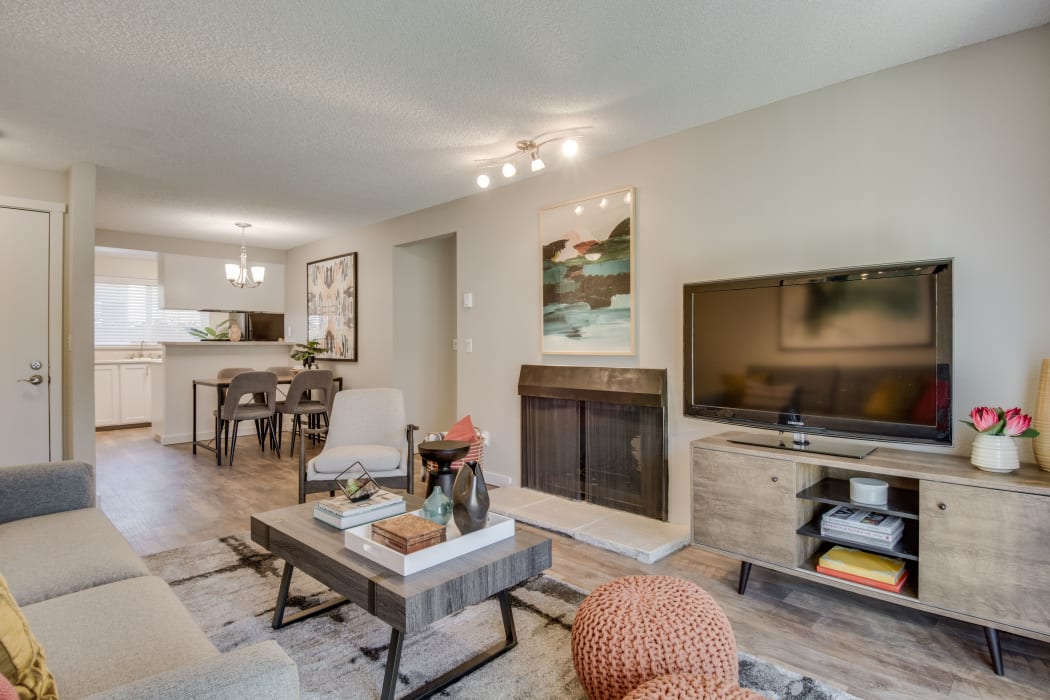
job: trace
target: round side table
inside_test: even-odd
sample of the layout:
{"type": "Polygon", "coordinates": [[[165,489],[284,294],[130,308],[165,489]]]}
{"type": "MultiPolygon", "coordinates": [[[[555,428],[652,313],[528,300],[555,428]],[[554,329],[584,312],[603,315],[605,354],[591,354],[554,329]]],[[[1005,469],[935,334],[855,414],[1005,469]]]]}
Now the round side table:
{"type": "Polygon", "coordinates": [[[441,486],[443,493],[450,498],[455,477],[451,469],[451,463],[466,456],[471,446],[471,442],[451,440],[438,440],[419,443],[418,449],[421,456],[426,460],[436,463],[438,468],[430,472],[428,476],[425,497],[429,496],[435,485],[441,486]]]}

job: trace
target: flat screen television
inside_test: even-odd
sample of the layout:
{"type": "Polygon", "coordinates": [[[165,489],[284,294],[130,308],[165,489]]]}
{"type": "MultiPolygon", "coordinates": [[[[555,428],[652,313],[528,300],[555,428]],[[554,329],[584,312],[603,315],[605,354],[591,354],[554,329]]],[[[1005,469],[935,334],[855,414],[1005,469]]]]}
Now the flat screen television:
{"type": "Polygon", "coordinates": [[[946,445],[951,445],[952,351],[952,262],[946,259],[686,284],[684,288],[684,411],[686,416],[778,431],[778,435],[757,433],[740,439],[748,443],[861,457],[875,448],[842,441],[810,440],[811,435],[946,445]]]}

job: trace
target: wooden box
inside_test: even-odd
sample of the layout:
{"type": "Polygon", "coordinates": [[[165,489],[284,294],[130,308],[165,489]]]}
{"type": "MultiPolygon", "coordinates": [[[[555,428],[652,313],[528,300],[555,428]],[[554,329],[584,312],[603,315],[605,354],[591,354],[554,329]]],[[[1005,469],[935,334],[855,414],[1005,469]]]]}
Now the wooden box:
{"type": "Polygon", "coordinates": [[[377,542],[403,554],[409,554],[446,541],[446,526],[435,523],[413,514],[405,514],[372,523],[372,539],[377,542]]]}

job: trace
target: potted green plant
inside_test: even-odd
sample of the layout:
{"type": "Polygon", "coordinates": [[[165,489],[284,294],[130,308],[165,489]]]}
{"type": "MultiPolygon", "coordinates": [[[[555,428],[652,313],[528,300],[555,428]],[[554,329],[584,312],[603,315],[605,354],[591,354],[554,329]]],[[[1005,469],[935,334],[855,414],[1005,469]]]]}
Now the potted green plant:
{"type": "Polygon", "coordinates": [[[305,368],[310,369],[316,364],[316,356],[322,353],[323,349],[320,344],[320,340],[308,340],[305,344],[301,343],[295,345],[290,355],[291,359],[301,362],[305,368]]]}
{"type": "Polygon", "coordinates": [[[198,328],[191,328],[187,330],[189,334],[203,341],[208,341],[229,340],[229,320],[227,319],[217,324],[214,328],[209,326],[202,329],[198,328]]]}

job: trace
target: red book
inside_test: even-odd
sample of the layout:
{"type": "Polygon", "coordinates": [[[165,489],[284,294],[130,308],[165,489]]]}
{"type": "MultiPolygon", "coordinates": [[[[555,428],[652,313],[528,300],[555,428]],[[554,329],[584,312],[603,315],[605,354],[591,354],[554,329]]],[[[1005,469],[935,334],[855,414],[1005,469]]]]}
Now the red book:
{"type": "Polygon", "coordinates": [[[904,584],[908,577],[908,571],[905,570],[897,583],[893,585],[870,579],[852,574],[831,569],[817,565],[816,570],[820,573],[845,580],[896,593],[900,593],[904,584]]]}

